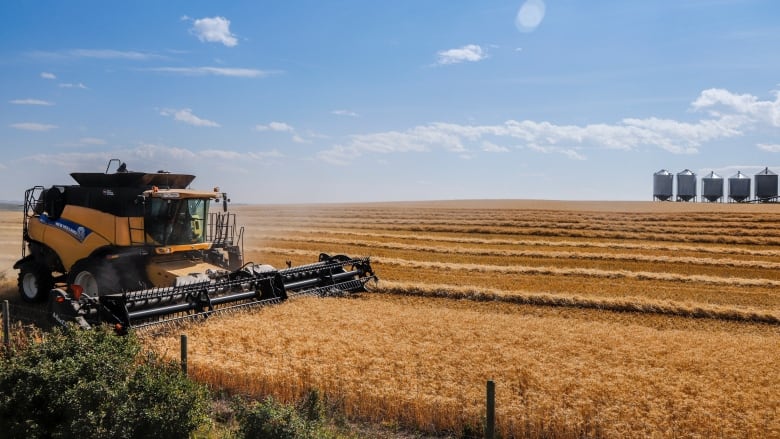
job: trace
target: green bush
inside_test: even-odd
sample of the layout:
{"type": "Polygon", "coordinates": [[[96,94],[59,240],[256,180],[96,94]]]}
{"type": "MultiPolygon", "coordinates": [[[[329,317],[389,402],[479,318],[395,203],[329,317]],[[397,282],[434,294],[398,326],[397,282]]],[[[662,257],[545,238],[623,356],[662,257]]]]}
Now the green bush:
{"type": "Polygon", "coordinates": [[[283,404],[276,401],[271,397],[267,397],[264,401],[244,402],[239,400],[236,404],[237,418],[240,426],[239,437],[249,439],[328,439],[336,437],[322,423],[322,409],[319,394],[312,390],[302,402],[301,410],[303,414],[292,405],[283,404]]]}
{"type": "Polygon", "coordinates": [[[6,437],[49,438],[186,438],[205,418],[208,402],[206,389],[183,376],[177,364],[164,361],[149,353],[142,353],[140,343],[132,335],[120,337],[105,329],[89,330],[57,330],[47,335],[42,343],[31,343],[24,349],[6,352],[0,359],[0,429],[6,437]]]}

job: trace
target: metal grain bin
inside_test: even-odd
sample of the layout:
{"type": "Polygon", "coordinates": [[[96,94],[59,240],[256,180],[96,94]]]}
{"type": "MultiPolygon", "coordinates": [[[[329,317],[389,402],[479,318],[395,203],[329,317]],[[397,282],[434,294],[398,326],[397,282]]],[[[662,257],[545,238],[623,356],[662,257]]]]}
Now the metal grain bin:
{"type": "Polygon", "coordinates": [[[775,200],[778,195],[778,175],[767,168],[755,175],[755,198],[761,201],[766,201],[775,200]]]}
{"type": "Polygon", "coordinates": [[[711,202],[717,202],[721,200],[724,194],[724,179],[713,171],[702,178],[702,194],[701,192],[702,199],[711,202]]]}
{"type": "Polygon", "coordinates": [[[729,185],[728,191],[730,200],[736,202],[742,202],[746,201],[750,198],[751,186],[751,178],[739,172],[728,179],[729,185]]]}
{"type": "Polygon", "coordinates": [[[653,185],[653,194],[654,200],[666,201],[671,199],[673,195],[673,174],[666,170],[662,169],[654,174],[653,185]]]}
{"type": "Polygon", "coordinates": [[[687,169],[677,174],[677,201],[687,201],[696,200],[697,187],[696,182],[696,174],[687,169]]]}

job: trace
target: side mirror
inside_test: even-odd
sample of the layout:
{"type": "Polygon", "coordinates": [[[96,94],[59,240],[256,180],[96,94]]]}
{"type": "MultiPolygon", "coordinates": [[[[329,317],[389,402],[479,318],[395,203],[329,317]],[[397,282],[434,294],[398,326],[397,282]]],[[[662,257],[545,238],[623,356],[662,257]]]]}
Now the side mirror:
{"type": "Polygon", "coordinates": [[[223,206],[223,212],[227,212],[228,208],[227,209],[228,201],[227,194],[223,192],[222,194],[223,206]]]}

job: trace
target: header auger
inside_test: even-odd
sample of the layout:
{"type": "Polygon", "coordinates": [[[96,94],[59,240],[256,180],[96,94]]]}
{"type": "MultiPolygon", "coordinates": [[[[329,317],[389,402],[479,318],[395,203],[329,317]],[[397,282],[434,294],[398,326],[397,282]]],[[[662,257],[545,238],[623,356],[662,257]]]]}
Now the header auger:
{"type": "Polygon", "coordinates": [[[19,290],[23,300],[30,302],[49,302],[50,315],[56,323],[75,322],[84,327],[102,323],[114,325],[118,332],[199,317],[232,310],[281,302],[294,295],[329,295],[364,291],[367,283],[377,281],[368,258],[352,258],[342,255],[330,256],[323,253],[315,263],[278,270],[273,267],[243,261],[243,228],[236,225],[236,216],[227,210],[227,195],[218,191],[200,191],[187,188],[195,176],[185,174],[132,172],[116,159],[111,159],[105,173],[71,173],[77,185],[30,188],[25,193],[22,258],[14,266],[19,272],[19,290]],[[211,201],[222,202],[222,211],[208,212],[211,201]],[[115,172],[108,173],[113,161],[119,165],[115,172]]]}

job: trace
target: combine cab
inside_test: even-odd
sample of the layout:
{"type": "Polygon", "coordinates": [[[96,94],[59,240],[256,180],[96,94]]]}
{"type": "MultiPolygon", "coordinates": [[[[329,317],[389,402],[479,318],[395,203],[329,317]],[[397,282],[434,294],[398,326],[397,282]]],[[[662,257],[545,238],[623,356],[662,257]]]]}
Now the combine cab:
{"type": "Polygon", "coordinates": [[[19,270],[19,289],[22,299],[29,302],[49,302],[52,318],[59,323],[74,321],[85,327],[100,323],[114,324],[118,332],[241,308],[280,302],[292,295],[309,294],[321,295],[362,291],[368,282],[376,280],[368,259],[322,254],[316,263],[278,270],[270,266],[244,262],[242,248],[243,228],[237,228],[235,215],[227,211],[227,199],[225,193],[188,189],[195,176],[185,174],[132,172],[113,158],[104,173],[71,173],[77,185],[30,188],[25,194],[22,258],[13,267],[19,270]],[[222,210],[210,213],[209,206],[221,200],[222,210]],[[120,164],[115,172],[108,173],[112,163],[120,164]]]}

